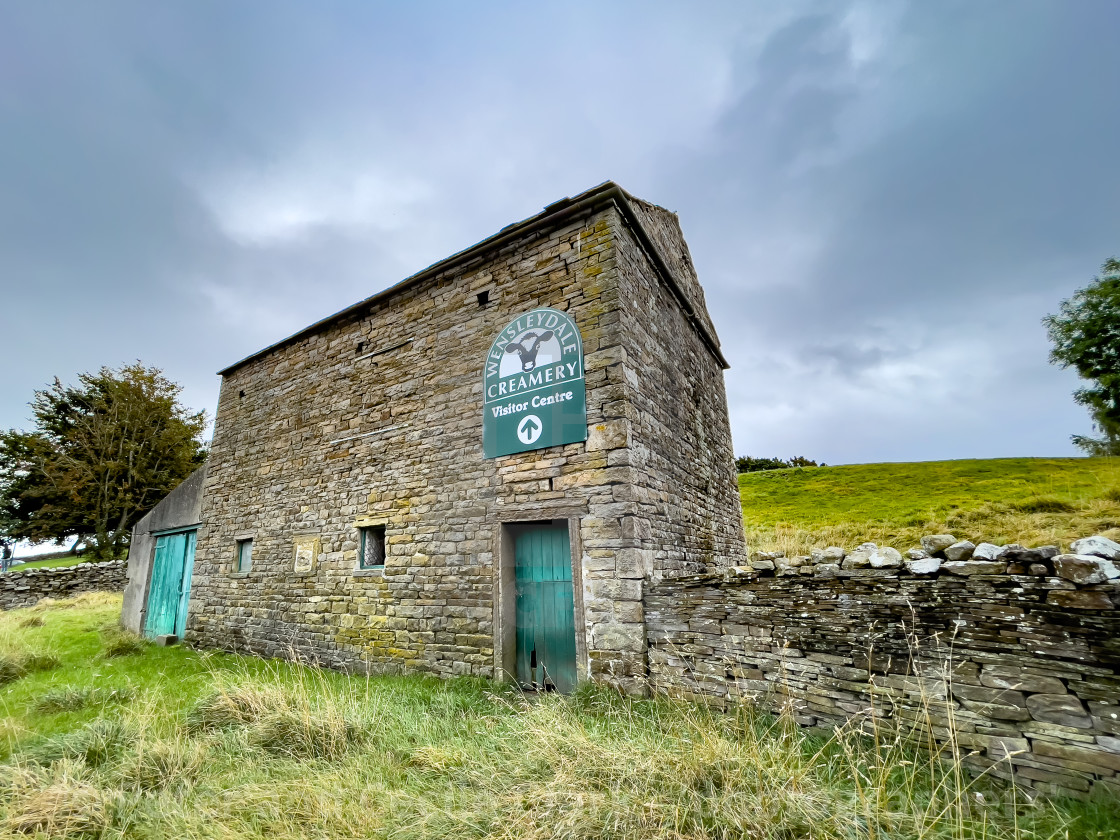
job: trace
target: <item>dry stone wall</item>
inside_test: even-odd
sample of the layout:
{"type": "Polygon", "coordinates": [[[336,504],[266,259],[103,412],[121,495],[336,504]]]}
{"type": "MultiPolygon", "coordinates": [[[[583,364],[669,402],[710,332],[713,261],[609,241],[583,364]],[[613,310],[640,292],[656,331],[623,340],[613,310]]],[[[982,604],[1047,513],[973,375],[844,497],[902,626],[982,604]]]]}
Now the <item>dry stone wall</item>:
{"type": "Polygon", "coordinates": [[[908,557],[867,543],[849,554],[835,547],[804,558],[755,555],[751,566],[655,583],[645,593],[650,682],[654,690],[726,704],[748,698],[791,712],[804,725],[834,725],[856,718],[904,728],[925,728],[945,744],[954,739],[969,766],[1040,789],[1083,795],[1100,789],[1120,794],[1120,574],[1113,560],[1120,559],[1120,546],[1100,538],[1077,541],[1065,555],[1056,547],[964,546],[942,535],[908,557]]]}
{"type": "Polygon", "coordinates": [[[18,567],[0,576],[0,609],[7,610],[30,606],[45,598],[67,598],[81,593],[98,591],[113,592],[123,591],[127,582],[127,567],[125,561],[112,561],[100,563],[81,563],[73,566],[19,571],[18,567]]]}

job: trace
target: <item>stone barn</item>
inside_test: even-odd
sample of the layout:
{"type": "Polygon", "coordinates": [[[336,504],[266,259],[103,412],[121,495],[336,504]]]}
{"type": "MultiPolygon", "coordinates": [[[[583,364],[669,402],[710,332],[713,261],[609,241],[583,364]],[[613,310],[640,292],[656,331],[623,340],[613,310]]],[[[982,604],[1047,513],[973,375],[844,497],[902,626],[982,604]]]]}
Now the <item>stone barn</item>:
{"type": "Polygon", "coordinates": [[[647,672],[643,587],[651,580],[715,571],[742,561],[744,542],[723,376],[727,366],[676,216],[607,182],[531,217],[224,369],[209,464],[196,481],[154,511],[134,546],[125,624],[178,636],[200,646],[311,660],[354,672],[411,670],[515,679],[524,685],[565,690],[588,678],[642,692],[647,672]]]}

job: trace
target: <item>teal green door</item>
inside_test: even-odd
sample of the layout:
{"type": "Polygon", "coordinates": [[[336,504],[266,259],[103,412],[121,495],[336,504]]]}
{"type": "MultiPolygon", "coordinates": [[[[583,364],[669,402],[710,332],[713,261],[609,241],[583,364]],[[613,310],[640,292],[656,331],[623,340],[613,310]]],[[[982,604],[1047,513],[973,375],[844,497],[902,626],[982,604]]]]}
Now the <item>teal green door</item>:
{"type": "Polygon", "coordinates": [[[571,553],[567,525],[542,524],[519,526],[514,530],[516,599],[516,657],[517,679],[523,685],[569,693],[576,687],[576,654],[571,553]]]}
{"type": "Polygon", "coordinates": [[[181,639],[185,630],[196,539],[196,531],[158,536],[152,562],[145,630],[147,636],[174,635],[181,639]]]}

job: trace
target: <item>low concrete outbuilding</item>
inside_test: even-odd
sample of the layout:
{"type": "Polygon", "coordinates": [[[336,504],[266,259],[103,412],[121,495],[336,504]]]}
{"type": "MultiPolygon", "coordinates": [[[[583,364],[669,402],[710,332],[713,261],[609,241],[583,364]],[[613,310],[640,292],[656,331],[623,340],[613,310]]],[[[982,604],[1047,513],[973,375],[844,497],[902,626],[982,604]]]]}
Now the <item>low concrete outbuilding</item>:
{"type": "MultiPolygon", "coordinates": [[[[138,633],[144,632],[149,618],[156,619],[148,614],[153,563],[157,558],[169,567],[167,571],[182,597],[181,601],[187,604],[194,558],[193,551],[201,518],[202,493],[207,469],[204,465],[195,471],[134,526],[129,548],[128,581],[124,594],[121,622],[124,627],[138,633]]],[[[180,621],[179,634],[185,629],[180,621]]],[[[162,576],[157,574],[157,586],[162,576]]]]}

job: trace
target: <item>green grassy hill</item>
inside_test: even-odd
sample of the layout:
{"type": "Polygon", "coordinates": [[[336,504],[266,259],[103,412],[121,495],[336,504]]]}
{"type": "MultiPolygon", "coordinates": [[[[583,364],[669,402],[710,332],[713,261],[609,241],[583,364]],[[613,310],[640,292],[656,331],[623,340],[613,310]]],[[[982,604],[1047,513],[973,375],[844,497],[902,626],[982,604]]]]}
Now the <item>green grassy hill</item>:
{"type": "MultiPolygon", "coordinates": [[[[93,558],[88,554],[76,554],[69,550],[61,551],[31,556],[36,558],[11,567],[10,572],[17,572],[35,569],[67,567],[86,562],[103,562],[93,558]]],[[[121,560],[127,560],[128,553],[126,549],[121,556],[121,560]]]]}
{"type": "Polygon", "coordinates": [[[811,548],[837,545],[849,549],[867,540],[904,549],[917,546],[920,535],[946,532],[977,542],[1068,545],[1071,540],[1099,532],[1120,539],[1120,458],[1010,458],[1001,459],[872,464],[790,469],[740,474],[739,485],[750,550],[782,550],[790,554],[807,554],[811,548]]]}
{"type": "Polygon", "coordinates": [[[730,838],[925,838],[929,840],[1010,840],[1120,837],[1116,802],[1025,801],[1004,787],[968,777],[942,755],[919,753],[891,735],[866,738],[853,726],[825,736],[743,706],[733,715],[683,701],[627,699],[604,688],[585,686],[572,697],[526,697],[506,686],[479,679],[440,680],[430,676],[351,676],[286,662],[150,645],[116,630],[122,598],[101,593],[0,613],[0,837],[131,839],[207,837],[223,840],[329,838],[532,840],[611,837],[620,840],[723,840],[730,838]]]}

